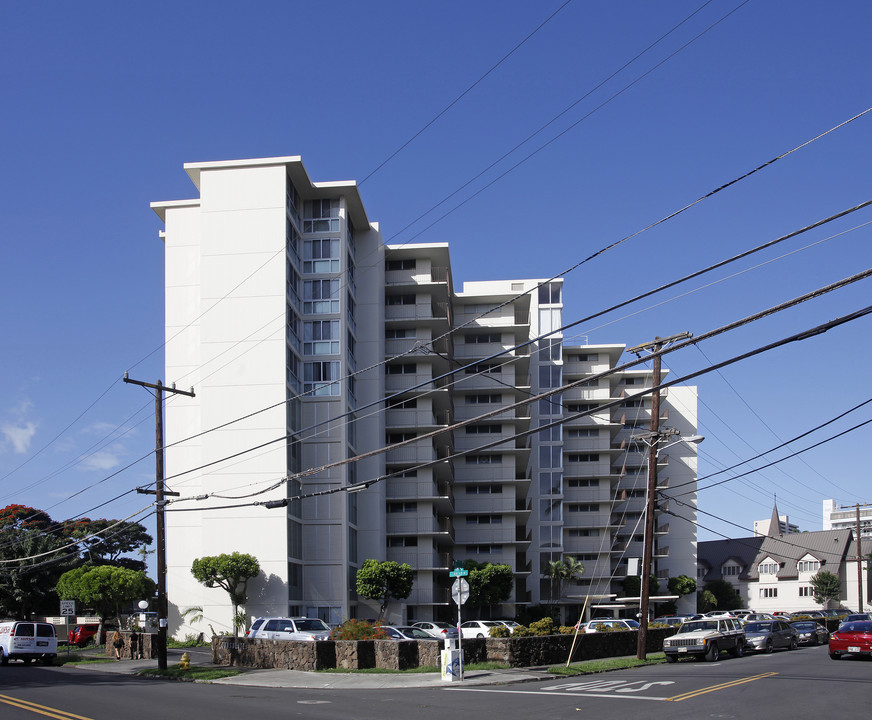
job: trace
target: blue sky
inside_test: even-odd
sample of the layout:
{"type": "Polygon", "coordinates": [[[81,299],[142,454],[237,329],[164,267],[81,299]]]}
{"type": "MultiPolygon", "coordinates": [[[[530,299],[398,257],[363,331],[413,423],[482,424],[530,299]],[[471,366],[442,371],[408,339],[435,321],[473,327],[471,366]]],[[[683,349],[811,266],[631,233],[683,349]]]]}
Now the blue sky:
{"type": "MultiPolygon", "coordinates": [[[[554,276],[597,250],[626,237],[869,108],[870,4],[859,0],[830,3],[795,0],[564,2],[263,2],[213,2],[7,2],[0,9],[0,70],[6,103],[0,121],[4,152],[0,178],[4,231],[0,326],[4,391],[0,403],[0,504],[20,503],[46,509],[56,520],[79,516],[124,518],[149,501],[126,491],[153,480],[153,402],[143,389],[120,382],[124,371],[143,381],[163,380],[163,249],[149,202],[196,196],[182,163],[300,154],[314,181],[357,179],[368,211],[390,242],[450,242],[455,280],[554,276]],[[559,12],[389,162],[372,172],[560,8],[559,12]],[[403,229],[495,162],[495,166],[411,228],[403,229]],[[555,122],[507,157],[502,157],[557,116],[555,122]]],[[[564,319],[568,322],[871,199],[872,112],[811,143],[567,275],[564,319]]],[[[870,317],[700,377],[700,474],[704,476],[805,432],[869,398],[870,317]]],[[[580,326],[570,340],[631,345],[689,330],[696,335],[868,268],[871,208],[852,214],[638,306],[580,326]]],[[[822,499],[872,503],[861,452],[872,435],[866,426],[773,468],[701,493],[700,539],[749,534],[753,520],[770,517],[773,499],[804,530],[820,529],[822,499]]],[[[866,306],[871,296],[867,280],[664,359],[675,375],[689,373],[866,306]]],[[[797,450],[870,419],[865,408],[792,447],[797,450]]]]}

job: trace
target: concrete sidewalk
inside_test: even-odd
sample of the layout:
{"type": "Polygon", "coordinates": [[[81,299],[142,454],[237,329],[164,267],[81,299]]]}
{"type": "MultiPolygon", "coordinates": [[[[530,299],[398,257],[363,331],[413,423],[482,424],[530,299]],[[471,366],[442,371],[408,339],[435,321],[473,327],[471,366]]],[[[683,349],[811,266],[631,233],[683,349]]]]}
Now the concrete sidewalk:
{"type": "MultiPolygon", "coordinates": [[[[210,681],[216,684],[256,687],[326,689],[366,689],[444,687],[514,683],[549,679],[557,676],[535,668],[518,668],[494,670],[473,670],[466,673],[463,681],[443,681],[440,673],[365,673],[313,672],[244,668],[234,668],[240,671],[239,675],[210,681]]],[[[123,675],[134,675],[143,670],[157,668],[157,659],[135,660],[124,659],[120,661],[90,664],[77,666],[91,671],[123,675]]],[[[184,650],[171,648],[168,652],[168,665],[176,665],[184,650]]],[[[226,667],[212,665],[197,657],[192,657],[193,665],[200,667],[226,667]]]]}

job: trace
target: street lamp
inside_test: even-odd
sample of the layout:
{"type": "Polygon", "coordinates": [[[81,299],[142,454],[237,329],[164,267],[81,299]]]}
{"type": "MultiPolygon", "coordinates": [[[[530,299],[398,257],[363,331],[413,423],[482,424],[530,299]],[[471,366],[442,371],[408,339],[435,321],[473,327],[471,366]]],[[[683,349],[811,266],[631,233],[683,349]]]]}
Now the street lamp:
{"type": "Polygon", "coordinates": [[[641,573],[640,612],[637,642],[637,659],[646,660],[646,651],[650,589],[650,579],[653,551],[654,523],[654,511],[656,495],[657,471],[657,459],[660,452],[669,447],[682,443],[698,444],[705,438],[699,435],[681,436],[676,428],[665,427],[646,433],[631,436],[632,440],[643,441],[648,448],[648,484],[646,500],[645,523],[643,541],[643,555],[641,573]]]}

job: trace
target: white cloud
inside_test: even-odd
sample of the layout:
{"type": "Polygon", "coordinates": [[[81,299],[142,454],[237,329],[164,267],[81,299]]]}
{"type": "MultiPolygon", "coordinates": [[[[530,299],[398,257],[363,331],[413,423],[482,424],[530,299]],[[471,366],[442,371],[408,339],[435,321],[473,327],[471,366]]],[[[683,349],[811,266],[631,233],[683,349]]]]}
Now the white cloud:
{"type": "Polygon", "coordinates": [[[14,425],[10,423],[4,424],[0,429],[4,438],[4,446],[11,446],[13,452],[17,454],[24,454],[28,452],[32,438],[35,435],[36,427],[35,423],[27,422],[20,425],[14,425]]]}
{"type": "Polygon", "coordinates": [[[119,458],[118,454],[109,450],[103,450],[94,453],[84,458],[81,464],[82,467],[89,470],[99,470],[101,471],[110,470],[119,464],[119,458]]]}

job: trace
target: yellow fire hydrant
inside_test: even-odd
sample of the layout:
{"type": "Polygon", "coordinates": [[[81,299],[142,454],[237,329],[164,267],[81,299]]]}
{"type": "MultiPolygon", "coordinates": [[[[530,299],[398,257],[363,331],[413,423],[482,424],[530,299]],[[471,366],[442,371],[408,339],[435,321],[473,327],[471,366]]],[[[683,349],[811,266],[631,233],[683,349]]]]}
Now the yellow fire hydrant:
{"type": "Polygon", "coordinates": [[[187,651],[181,657],[178,666],[180,670],[185,671],[190,670],[190,657],[187,651]]]}

